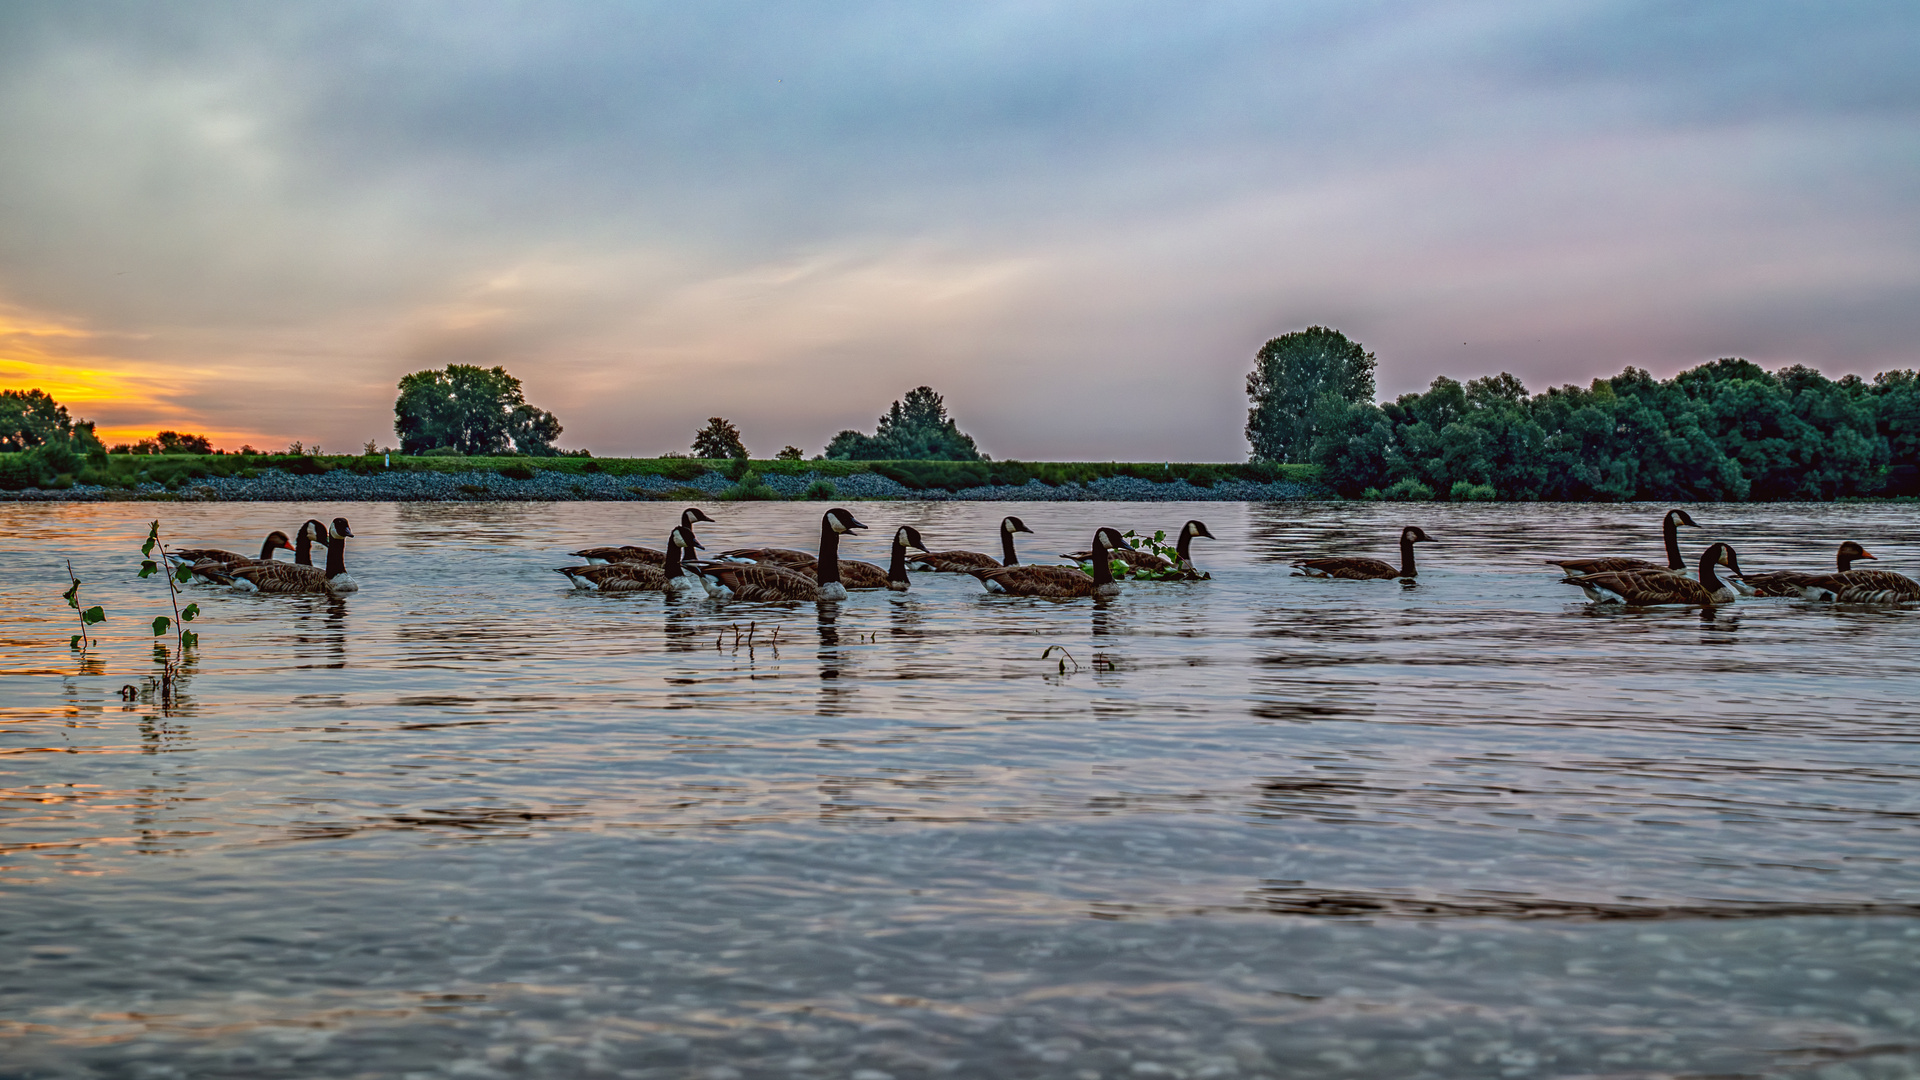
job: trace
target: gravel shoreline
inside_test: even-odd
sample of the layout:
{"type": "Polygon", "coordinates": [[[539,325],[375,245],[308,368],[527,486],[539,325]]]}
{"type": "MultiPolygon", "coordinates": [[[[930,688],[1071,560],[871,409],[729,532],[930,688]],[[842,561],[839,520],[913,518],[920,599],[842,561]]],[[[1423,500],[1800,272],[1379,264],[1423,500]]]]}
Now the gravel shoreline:
{"type": "MultiPolygon", "coordinates": [[[[29,489],[0,493],[0,501],[429,501],[438,502],[531,501],[656,501],[695,495],[715,499],[735,485],[714,471],[685,482],[658,476],[578,475],[540,471],[530,480],[510,479],[490,470],[455,473],[408,471],[360,475],[344,469],[304,477],[270,468],[254,479],[212,477],[189,481],[172,490],[153,482],[131,490],[80,484],[63,490],[29,489]]],[[[768,475],[763,482],[784,498],[801,498],[812,483],[823,479],[834,486],[833,499],[849,501],[892,500],[955,501],[1285,501],[1328,498],[1327,493],[1311,485],[1287,481],[1268,483],[1228,480],[1203,488],[1182,480],[1162,484],[1131,477],[1111,477],[1080,484],[1047,485],[1035,479],[1022,486],[988,485],[951,492],[940,488],[917,490],[875,473],[833,477],[810,473],[800,476],[768,475]]]]}

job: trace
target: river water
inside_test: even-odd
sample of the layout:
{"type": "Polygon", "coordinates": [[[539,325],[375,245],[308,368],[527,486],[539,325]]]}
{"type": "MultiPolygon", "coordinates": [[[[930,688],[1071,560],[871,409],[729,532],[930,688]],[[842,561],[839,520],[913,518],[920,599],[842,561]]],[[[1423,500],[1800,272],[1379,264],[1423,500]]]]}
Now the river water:
{"type": "MultiPolygon", "coordinates": [[[[752,606],[572,594],[551,570],[582,543],[660,543],[679,508],[662,504],[5,505],[0,521],[0,1077],[154,1077],[1397,1077],[1915,1076],[1920,1059],[1920,612],[1749,600],[1715,612],[1597,612],[1538,560],[1549,554],[1659,554],[1658,507],[1317,504],[852,504],[873,530],[844,553],[881,562],[894,524],[915,523],[931,546],[993,550],[1000,515],[1022,515],[1028,557],[1085,547],[1095,525],[1173,529],[1197,516],[1221,539],[1194,549],[1211,582],[1131,585],[1113,602],[989,598],[971,578],[920,574],[908,595],[858,594],[842,605],[752,606]],[[192,585],[202,636],[170,707],[156,699],[148,620],[167,610],[163,584],[133,577],[149,518],[173,541],[245,549],[298,514],[352,519],[349,565],[363,590],[344,599],[244,596],[192,585]],[[1418,585],[1291,578],[1287,559],[1330,552],[1385,555],[1406,522],[1428,530],[1418,585]],[[85,660],[69,649],[65,559],[110,618],[85,660]]],[[[1920,531],[1908,506],[1695,506],[1686,548],[1729,539],[1748,570],[1826,566],[1841,539],[1858,539],[1891,570],[1920,570],[1920,531]]],[[[813,546],[820,503],[713,505],[704,544],[813,546]]]]}

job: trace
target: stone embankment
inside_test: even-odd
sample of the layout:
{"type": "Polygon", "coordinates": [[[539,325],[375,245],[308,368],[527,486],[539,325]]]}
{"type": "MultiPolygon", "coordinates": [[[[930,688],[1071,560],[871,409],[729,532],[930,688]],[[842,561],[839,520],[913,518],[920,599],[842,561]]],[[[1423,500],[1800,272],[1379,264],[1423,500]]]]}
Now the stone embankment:
{"type": "MultiPolygon", "coordinates": [[[[490,470],[458,473],[396,470],[362,475],[344,469],[303,477],[268,468],[255,478],[213,477],[190,480],[171,490],[159,484],[144,484],[132,490],[85,485],[59,490],[0,491],[0,501],[104,501],[138,499],[204,501],[656,501],[666,499],[721,498],[737,486],[714,471],[685,482],[658,476],[619,476],[536,471],[532,479],[512,479],[490,470]]],[[[832,495],[814,495],[844,501],[885,500],[975,501],[1273,501],[1324,498],[1325,492],[1311,485],[1288,481],[1264,483],[1225,479],[1205,488],[1180,480],[1162,484],[1131,477],[1110,477],[1079,484],[1049,485],[1036,480],[1020,486],[990,485],[951,491],[939,488],[915,489],[871,472],[830,478],[811,473],[798,476],[768,475],[762,481],[782,498],[804,498],[818,480],[832,485],[832,495]]]]}

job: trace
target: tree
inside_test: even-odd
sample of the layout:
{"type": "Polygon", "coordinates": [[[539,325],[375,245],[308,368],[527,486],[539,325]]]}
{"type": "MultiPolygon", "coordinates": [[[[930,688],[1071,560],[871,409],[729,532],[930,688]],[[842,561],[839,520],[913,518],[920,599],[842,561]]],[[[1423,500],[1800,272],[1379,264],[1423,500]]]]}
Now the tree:
{"type": "Polygon", "coordinates": [[[785,445],[776,456],[777,460],[781,460],[798,461],[803,459],[803,452],[797,447],[790,445],[785,445]]]}
{"type": "Polygon", "coordinates": [[[64,441],[72,437],[74,426],[67,409],[38,388],[26,391],[8,390],[0,391],[0,451],[14,452],[25,451],[49,442],[64,441]]]}
{"type": "Polygon", "coordinates": [[[214,450],[210,442],[205,436],[171,431],[160,431],[155,438],[159,452],[167,454],[212,454],[214,450]]]}
{"type": "Polygon", "coordinates": [[[903,399],[893,402],[887,413],[879,418],[876,433],[871,436],[852,430],[841,431],[826,447],[825,456],[830,459],[855,460],[936,460],[979,461],[988,460],[978,449],[973,438],[959,431],[956,422],[947,415],[942,397],[928,386],[920,386],[908,392],[903,399]]]}
{"type": "Polygon", "coordinates": [[[704,459],[747,459],[749,454],[741,439],[739,431],[733,424],[721,417],[711,417],[706,426],[696,433],[692,446],[695,456],[704,459]]]}
{"type": "Polygon", "coordinates": [[[1279,462],[1305,461],[1313,446],[1319,398],[1330,393],[1349,403],[1372,402],[1376,357],[1338,331],[1315,326],[1268,341],[1257,354],[1256,366],[1247,378],[1246,389],[1251,400],[1246,431],[1255,459],[1279,462]]]}
{"type": "Polygon", "coordinates": [[[450,365],[443,371],[421,371],[403,377],[399,383],[399,396],[395,404],[395,433],[400,437],[402,451],[411,455],[444,446],[471,455],[497,455],[511,453],[534,456],[551,456],[557,453],[552,444],[563,429],[556,416],[525,403],[520,381],[500,367],[486,369],[469,365],[450,365]]]}

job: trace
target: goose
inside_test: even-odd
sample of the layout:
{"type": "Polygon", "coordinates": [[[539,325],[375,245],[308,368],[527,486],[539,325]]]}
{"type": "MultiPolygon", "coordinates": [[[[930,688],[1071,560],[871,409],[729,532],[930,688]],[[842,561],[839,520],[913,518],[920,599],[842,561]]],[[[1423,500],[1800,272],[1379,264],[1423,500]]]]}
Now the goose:
{"type": "Polygon", "coordinates": [[[1637,607],[1677,606],[1682,607],[1711,607],[1734,602],[1737,593],[1716,576],[1716,566],[1727,566],[1734,575],[1741,575],[1736,552],[1728,543],[1714,543],[1703,552],[1698,563],[1698,580],[1657,567],[1649,570],[1606,571],[1565,577],[1562,582],[1580,587],[1591,600],[1600,603],[1614,603],[1637,607]]]}
{"type": "Polygon", "coordinates": [[[908,551],[924,551],[920,536],[912,526],[903,526],[896,530],[891,549],[890,566],[884,570],[872,563],[853,560],[840,560],[839,567],[842,583],[848,591],[882,589],[898,592],[908,591],[912,585],[908,576],[908,551]]]}
{"type": "Polygon", "coordinates": [[[1117,530],[1104,526],[1095,532],[1090,554],[1091,574],[1076,567],[1045,565],[1022,565],[981,568],[970,571],[989,592],[1009,595],[1051,598],[1111,597],[1122,591],[1112,575],[1111,554],[1123,550],[1132,550],[1117,530]]]}
{"type": "Polygon", "coordinates": [[[766,601],[808,600],[837,601],[846,599],[847,589],[841,580],[838,547],[840,534],[867,527],[842,508],[835,508],[823,513],[818,556],[811,575],[768,562],[702,561],[696,567],[710,596],[721,600],[766,601]]]}
{"type": "Polygon", "coordinates": [[[683,568],[683,552],[700,549],[698,542],[692,538],[688,527],[680,526],[671,531],[666,542],[667,549],[664,563],[659,566],[641,562],[612,562],[583,566],[556,568],[555,572],[567,577],[575,589],[611,593],[662,592],[672,595],[705,592],[700,575],[683,568]]]}
{"type": "MultiPolygon", "coordinates": [[[[1122,549],[1111,552],[1112,557],[1124,563],[1133,570],[1158,573],[1175,569],[1176,564],[1157,554],[1133,549],[1122,549]]],[[[1190,572],[1194,570],[1190,555],[1190,542],[1196,538],[1216,539],[1204,523],[1197,520],[1189,520],[1180,530],[1176,544],[1178,568],[1190,572]]],[[[1092,557],[1092,552],[1083,551],[1062,555],[1079,563],[1088,563],[1092,557]]]]}
{"type": "Polygon", "coordinates": [[[1418,542],[1437,543],[1418,526],[1409,526],[1403,529],[1400,539],[1401,566],[1397,568],[1383,560],[1354,556],[1332,557],[1309,559],[1289,564],[1301,572],[1294,576],[1363,580],[1390,579],[1411,579],[1417,576],[1413,545],[1418,542]]]}
{"type": "MultiPolygon", "coordinates": [[[[264,538],[258,559],[222,549],[180,549],[167,553],[166,559],[176,566],[193,566],[203,563],[211,564],[217,568],[232,565],[272,561],[275,550],[295,550],[294,545],[283,531],[274,530],[264,538]]],[[[303,526],[302,539],[307,540],[303,526]]]]}
{"type": "Polygon", "coordinates": [[[1668,560],[1663,564],[1637,558],[1617,556],[1544,560],[1546,564],[1557,566],[1570,576],[1607,572],[1634,571],[1653,571],[1680,574],[1685,572],[1686,564],[1680,552],[1677,536],[1677,526],[1699,527],[1686,511],[1677,508],[1669,510],[1663,517],[1661,529],[1668,560]]]}
{"type": "MultiPolygon", "coordinates": [[[[637,563],[664,566],[668,556],[667,552],[645,547],[626,545],[587,548],[568,553],[575,557],[584,559],[590,564],[637,563]]],[[[679,527],[685,530],[690,550],[702,550],[692,529],[695,522],[710,522],[714,520],[696,507],[688,507],[682,513],[679,527]]]]}
{"type": "Polygon", "coordinates": [[[1818,576],[1802,585],[1801,594],[1805,599],[1856,604],[1882,604],[1920,601],[1920,583],[1896,572],[1881,570],[1847,570],[1836,574],[1818,576]]]}
{"type": "MultiPolygon", "coordinates": [[[[1822,572],[1776,571],[1749,575],[1734,581],[1735,586],[1743,595],[1769,597],[1802,597],[1804,586],[1821,577],[1828,576],[1822,572]]],[[[1876,559],[1856,542],[1849,540],[1840,545],[1836,554],[1837,573],[1848,573],[1854,561],[1876,559]]]]}
{"type": "Polygon", "coordinates": [[[314,540],[329,546],[325,569],[278,562],[238,566],[230,572],[210,571],[209,578],[247,592],[318,594],[336,595],[358,591],[358,584],[346,573],[344,561],[345,539],[354,536],[345,517],[335,517],[330,534],[323,525],[314,540]]]}
{"type": "MultiPolygon", "coordinates": [[[[219,583],[208,571],[219,571],[230,575],[231,571],[241,566],[269,564],[275,561],[269,556],[258,559],[244,558],[222,559],[203,558],[186,565],[196,579],[204,582],[219,583]]],[[[293,565],[312,566],[312,548],[317,536],[319,544],[326,545],[327,528],[316,519],[310,519],[296,531],[296,539],[292,547],[294,551],[293,565]]],[[[274,533],[284,538],[283,534],[274,533]]]]}
{"type": "Polygon", "coordinates": [[[961,550],[946,550],[935,552],[924,552],[915,558],[910,565],[911,569],[920,571],[950,573],[969,573],[976,569],[1019,565],[1013,537],[1016,532],[1033,533],[1017,516],[1006,516],[999,527],[1003,550],[1002,557],[996,561],[993,556],[980,552],[961,550]]]}

